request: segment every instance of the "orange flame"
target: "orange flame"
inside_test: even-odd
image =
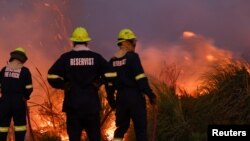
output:
[[[182,35],[182,41],[177,43],[167,44],[167,49],[162,43],[158,45],[146,45],[146,49],[144,46],[142,50],[142,46],[139,42],[139,46],[138,51],[141,55],[141,59],[146,72],[156,77],[162,69],[162,63],[164,62],[169,65],[176,64],[180,71],[180,75],[177,81],[177,85],[182,88],[183,88],[189,92],[192,93],[197,90],[200,82],[199,81],[200,76],[210,68],[214,64],[232,59],[232,53],[227,50],[220,49],[214,45],[213,41],[195,33],[190,31],[185,31]]]

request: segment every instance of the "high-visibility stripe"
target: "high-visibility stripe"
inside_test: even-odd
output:
[[[17,131],[26,131],[26,125],[22,125],[24,126],[14,126],[14,130]]]
[[[104,76],[108,78],[117,77],[117,73],[115,72],[108,72],[110,73],[105,73]]]
[[[112,141],[122,141],[122,138],[114,138],[114,140]]]
[[[8,132],[9,127],[0,127],[0,132]]]
[[[52,74],[48,74],[48,79],[62,79],[63,81],[63,78],[58,75]]]
[[[26,85],[25,87],[26,89],[30,89],[34,87],[33,86],[31,83],[30,85]]]
[[[146,76],[144,73],[142,73],[138,75],[134,78],[137,80],[147,77]]]

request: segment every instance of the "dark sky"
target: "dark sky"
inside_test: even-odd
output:
[[[238,54],[248,57],[250,42],[250,13],[250,0],[125,0],[35,0],[0,0],[0,19],[1,17],[0,28],[0,44],[4,49],[9,47],[13,48],[19,44],[26,46],[31,45],[33,49],[45,54],[50,57],[56,54],[56,58],[62,51],[61,49],[68,44],[67,38],[71,33],[74,27],[79,26],[85,26],[89,32],[93,40],[91,43],[92,48],[101,53],[108,59],[116,49],[115,44],[118,32],[123,28],[131,28],[136,34],[140,42],[144,46],[157,44],[156,48],[168,48],[167,44],[180,42],[181,35],[185,31],[191,31],[197,34],[204,36],[213,40],[215,45],[219,48],[230,50]],[[59,43],[54,41],[58,33],[62,33],[63,39]],[[54,9],[57,7],[61,13]],[[62,46],[62,48],[58,47],[53,46]],[[50,52],[47,52],[49,47]]]

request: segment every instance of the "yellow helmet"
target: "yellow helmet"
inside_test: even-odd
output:
[[[136,37],[134,33],[131,29],[125,28],[126,29],[122,29],[119,33],[118,35],[118,39],[117,43],[120,43],[126,40],[136,39]]]
[[[10,54],[11,58],[10,56],[10,62],[14,59],[16,59],[22,62],[23,63],[25,63],[26,62],[28,58],[27,58],[25,50],[21,47],[16,48],[14,51],[13,50]]]
[[[76,42],[87,42],[91,40],[91,38],[90,38],[86,29],[82,27],[78,27],[76,28],[75,28],[70,38],[71,41]]]
[[[24,53],[26,56],[26,54],[25,50],[21,47],[16,48],[14,51],[18,51]]]

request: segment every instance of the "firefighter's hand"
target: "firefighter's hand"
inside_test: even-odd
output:
[[[151,94],[149,97],[150,104],[152,105],[156,105],[156,95],[155,94]]]
[[[0,91],[0,99],[2,97],[2,93]]]

